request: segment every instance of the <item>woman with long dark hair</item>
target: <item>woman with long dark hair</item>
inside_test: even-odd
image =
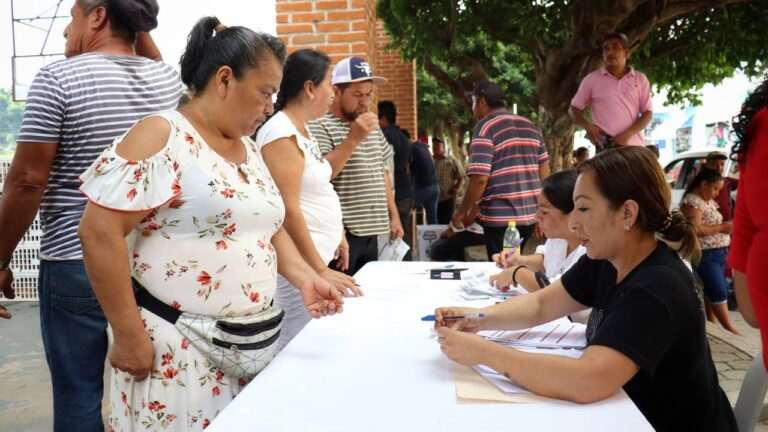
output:
[[[715,200],[724,184],[724,180],[721,174],[717,171],[703,167],[700,171],[692,180],[686,189],[680,204],[681,210],[689,219],[693,221],[702,251],[702,256],[698,264],[694,263],[697,273],[703,281],[707,313],[707,317],[710,322],[718,321],[727,330],[739,334],[731,320],[727,306],[728,286],[725,277],[725,261],[730,243],[730,234],[732,230],[732,221],[724,222]]]
[[[549,176],[543,181],[536,218],[538,224],[547,239],[545,244],[536,248],[535,253],[527,256],[511,253],[494,254],[493,260],[506,269],[499,274],[491,277],[491,282],[495,282],[502,290],[513,284],[519,285],[530,292],[540,289],[540,283],[536,276],[537,271],[552,280],[561,276],[586,252],[577,233],[569,228],[569,218],[574,208],[573,192],[578,174],[576,170],[564,170]]]
[[[484,364],[537,394],[582,403],[594,402],[609,397],[622,387],[654,428],[660,431],[698,430],[715,431],[736,431],[736,423],[729,401],[719,386],[706,335],[703,307],[691,274],[679,255],[696,261],[700,252],[693,226],[681,212],[669,211],[671,192],[661,168],[652,152],[642,147],[623,147],[609,150],[581,164],[574,192],[575,210],[571,213],[570,227],[576,231],[587,252],[562,278],[545,288],[483,309],[456,307],[437,308],[435,315],[441,350],[451,359],[465,365]],[[518,330],[548,322],[593,306],[586,331],[587,347],[579,358],[524,352],[487,340],[473,333],[484,330]],[[485,316],[454,319],[443,318],[478,312]]]
[[[332,170],[331,166],[321,153],[317,143],[306,126],[306,122],[320,117],[326,113],[334,98],[331,82],[331,63],[327,55],[315,50],[303,49],[290,54],[283,69],[283,77],[277,97],[276,112],[257,132],[256,143],[261,150],[266,164],[281,193],[286,210],[285,229],[313,269],[343,293],[362,294],[352,277],[328,267],[332,260],[342,263],[348,262],[348,248],[343,231],[341,207],[338,196],[330,182]],[[299,290],[279,274],[275,300],[286,314],[278,346],[280,351],[312,318],[304,306]]]
[[[182,109],[144,118],[102,154],[83,176],[81,190],[89,199],[79,230],[87,273],[115,337],[110,354],[111,408],[108,430],[155,430],[180,431],[204,429],[274,355],[283,312],[273,304],[277,271],[301,288],[304,303],[314,318],[340,311],[342,302],[338,292],[307,265],[282,227],[284,205],[257,148],[249,138],[273,111],[272,96],[280,85],[286,48],[280,39],[242,27],[226,27],[215,16],[201,19],[191,31],[181,64],[181,77],[194,96]],[[138,234],[133,253],[129,257],[124,237],[134,230]]]
[[[763,81],[745,101],[739,114],[734,121],[733,126],[737,141],[733,148],[731,157],[738,161],[740,175],[733,234],[728,262],[734,270],[734,284],[739,308],[746,321],[752,325],[760,327],[764,353],[768,352],[768,264],[768,194],[768,73]],[[764,359],[768,370],[768,356],[764,355]]]

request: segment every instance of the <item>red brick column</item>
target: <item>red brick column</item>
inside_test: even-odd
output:
[[[276,0],[277,22],[277,33],[287,45],[290,52],[303,48],[319,49],[329,55],[334,63],[344,58],[355,55],[365,58],[372,63],[375,74],[389,78],[389,84],[377,87],[377,100],[392,100],[398,108],[398,123],[409,131],[415,139],[416,125],[416,82],[413,62],[403,63],[400,59],[398,52],[388,52],[383,49],[388,42],[383,26],[376,18],[375,0]]]
[[[377,55],[375,66],[376,73],[389,79],[387,84],[378,87],[378,100],[390,100],[394,102],[398,111],[397,121],[400,127],[408,130],[415,141],[417,137],[417,101],[415,65],[415,61],[405,62],[401,59],[399,51],[389,51],[385,49],[390,41],[384,29],[383,22],[378,20],[377,27],[376,49]]]

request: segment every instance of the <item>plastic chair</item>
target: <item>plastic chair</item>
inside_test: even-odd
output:
[[[761,352],[755,357],[748,370],[744,378],[734,410],[739,432],[749,432],[753,431],[761,413],[768,388],[768,373],[765,368],[763,362],[763,353]]]

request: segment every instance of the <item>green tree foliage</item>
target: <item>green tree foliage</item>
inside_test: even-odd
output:
[[[581,78],[601,65],[601,41],[608,33],[619,31],[627,34],[633,53],[629,61],[646,73],[656,88],[667,87],[671,102],[696,101],[697,91],[707,83],[719,83],[739,68],[750,74],[758,74],[768,58],[768,45],[763,41],[768,0],[572,0],[379,0],[377,10],[389,33],[394,47],[398,48],[406,59],[413,59],[466,110],[469,106],[465,93],[481,80],[489,78],[500,83],[508,91],[508,103],[517,102],[520,113],[537,121],[548,144],[554,170],[569,165],[574,126],[566,113]]]
[[[15,148],[16,137],[21,124],[24,110],[24,104],[19,102],[14,102],[11,93],[5,89],[0,89],[0,150],[11,150]]]

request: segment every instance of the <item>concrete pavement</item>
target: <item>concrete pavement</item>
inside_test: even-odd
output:
[[[52,430],[52,406],[50,390],[50,380],[40,335],[38,312],[38,304],[34,302],[10,302],[4,304],[14,314],[11,320],[0,320],[0,431],[11,432],[43,432]],[[731,312],[732,317],[743,336],[735,336],[716,325],[708,324],[707,331],[713,357],[718,371],[720,383],[732,404],[735,404],[744,375],[753,357],[760,350],[760,341],[759,332],[746,324],[738,313]],[[760,423],[755,430],[762,432],[768,432],[768,409],[764,409]]]

